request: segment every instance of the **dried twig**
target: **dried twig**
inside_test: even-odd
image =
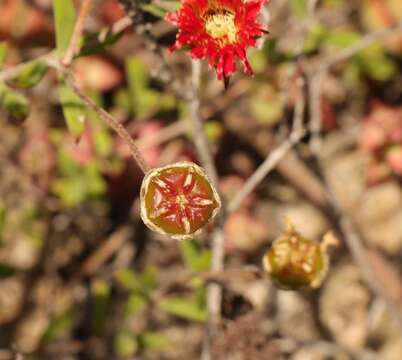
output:
[[[122,124],[119,122],[106,111],[100,107],[81,90],[77,85],[71,74],[66,74],[65,79],[67,84],[82,101],[104,121],[122,138],[125,142],[129,146],[131,154],[145,175],[149,168],[146,162],[137,146],[131,136]]]
[[[144,41],[143,43],[147,50],[155,54],[159,60],[159,67],[151,70],[151,76],[159,80],[170,87],[179,98],[186,100],[187,98],[187,88],[183,83],[174,76],[171,68],[167,61],[163,50],[155,37],[151,32],[152,24],[148,23],[144,23],[144,19],[143,12],[141,8],[141,3],[146,3],[146,1],[136,0],[118,0],[130,19],[131,18],[136,34],[142,37]]]
[[[189,129],[187,121],[181,120],[182,121],[177,121],[169,125],[162,128],[155,134],[148,135],[138,139],[136,143],[138,147],[142,150],[161,144],[181,135],[186,134]]]
[[[310,123],[310,129],[312,133],[312,138],[310,144],[310,148],[315,160],[315,169],[321,180],[325,190],[327,203],[325,211],[332,224],[341,235],[345,242],[356,264],[360,270],[362,277],[371,290],[385,301],[390,312],[397,319],[402,332],[402,315],[401,306],[398,306],[385,287],[378,281],[371,263],[367,255],[367,251],[360,238],[359,234],[351,220],[343,211],[332,191],[327,180],[322,160],[321,151],[322,144],[321,133],[322,120],[321,107],[321,85],[323,76],[329,67],[354,55],[359,51],[374,42],[385,38],[402,30],[402,23],[393,28],[366,35],[363,39],[354,45],[337,53],[323,60],[319,72],[309,77],[309,104],[311,116]]]
[[[92,0],[83,0],[80,9],[77,20],[76,19],[74,30],[70,40],[69,46],[61,62],[66,67],[70,66],[71,63],[79,48],[79,41],[81,37],[84,27],[85,21],[91,9],[92,5]]]
[[[382,282],[378,278],[368,256],[367,248],[363,244],[359,234],[350,218],[343,212],[331,190],[328,186],[328,184],[322,172],[323,183],[328,189],[327,196],[329,207],[328,209],[330,218],[337,231],[342,234],[342,236],[354,260],[360,271],[362,278],[372,291],[378,296],[385,301],[388,309],[393,318],[397,320],[402,335],[402,304],[397,304],[391,293],[390,295]],[[321,169],[322,165],[318,165]]]
[[[51,52],[46,54],[19,64],[9,68],[3,69],[0,73],[0,82],[2,82],[14,79],[17,76],[28,66],[29,66],[36,62],[41,61],[45,62],[47,65],[51,67],[55,67],[55,63],[54,52]]]
[[[198,60],[192,60],[192,93],[188,103],[189,109],[189,115],[193,130],[193,138],[202,164],[215,187],[218,185],[218,178],[211,150],[210,149],[210,145],[206,136],[200,114],[200,96],[199,98],[201,71],[201,62]]]
[[[105,28],[99,32],[98,40],[101,42],[104,42],[106,38],[110,35],[115,35],[120,33],[132,25],[132,20],[129,16],[125,16],[117,21],[110,27]]]
[[[143,20],[143,14],[141,8],[141,4],[146,2],[147,1],[139,0],[118,0],[118,1],[123,8],[127,14],[127,16],[131,18],[134,25],[136,25],[142,22]]]
[[[377,279],[371,263],[367,255],[367,252],[353,223],[340,207],[327,182],[321,159],[321,146],[322,142],[321,137],[322,118],[321,109],[321,85],[323,76],[328,69],[339,62],[346,60],[373,43],[384,39],[397,33],[402,31],[402,21],[394,27],[366,35],[360,41],[353,45],[323,59],[316,74],[310,75],[309,82],[309,96],[311,117],[310,122],[310,129],[312,133],[312,137],[310,145],[312,152],[316,159],[317,170],[327,191],[327,195],[329,216],[337,229],[343,236],[346,244],[360,270],[362,276],[366,283],[372,290],[376,294],[384,300],[389,310],[397,320],[402,331],[402,315],[401,306],[397,305],[392,297]]]
[[[400,32],[402,32],[402,21],[392,27],[371,33],[364,36],[357,42],[349,47],[345,48],[332,55],[329,55],[320,61],[320,70],[327,69],[340,62],[348,59],[367,47],[376,42],[383,40]]]
[[[214,185],[217,189],[218,183],[218,177],[209,143],[204,130],[200,114],[200,96],[201,62],[198,60],[192,60],[192,89],[189,101],[189,114],[192,126],[194,141],[203,166]],[[209,316],[206,336],[204,340],[202,358],[206,360],[211,358],[211,347],[212,339],[216,332],[221,317],[222,290],[220,284],[210,283],[207,288],[207,304]],[[217,220],[212,236],[212,260],[211,271],[219,271],[223,270],[224,260],[224,246],[223,217],[222,211]]]
[[[122,246],[132,235],[132,229],[126,226],[118,229],[104,242],[86,259],[82,266],[80,271],[80,275],[88,276],[94,274],[96,270],[100,268],[111,256],[119,250]]]
[[[282,143],[275,149],[271,152],[265,160],[249,178],[241,189],[229,204],[227,209],[230,213],[235,211],[240,207],[242,202],[258,185],[268,174],[269,172],[273,170],[283,157],[287,154],[289,150],[301,140],[305,134],[305,130],[302,123],[304,114],[305,102],[304,93],[302,90],[304,80],[299,79],[299,87],[301,91],[299,91],[299,98],[295,107],[292,130],[287,140]]]

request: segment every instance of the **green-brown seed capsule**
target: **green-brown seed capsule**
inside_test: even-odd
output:
[[[147,173],[143,181],[140,194],[141,202],[141,216],[145,224],[152,230],[179,240],[191,238],[218,213],[221,206],[221,202],[218,194],[209,180],[204,170],[196,164],[189,162],[179,162],[165,167],[154,169]]]
[[[288,228],[286,232],[274,241],[271,247],[266,253],[263,258],[263,263],[265,270],[269,273],[275,284],[284,289],[296,290],[305,287],[316,288],[320,286],[327,273],[329,265],[329,257],[327,253],[327,247],[335,238],[331,235],[326,235],[323,242],[319,243],[302,237],[294,228],[292,224],[288,221]]]

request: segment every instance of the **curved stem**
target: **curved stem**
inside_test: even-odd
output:
[[[79,41],[81,37],[84,27],[86,18],[88,16],[92,6],[92,0],[83,0],[80,9],[78,17],[75,23],[75,26],[70,41],[68,48],[62,60],[62,64],[66,67],[70,66],[71,63],[78,50],[79,46]]]
[[[78,87],[71,74],[66,74],[65,80],[67,84],[82,101],[104,121],[122,138],[125,142],[129,146],[131,155],[135,160],[145,175],[150,169],[137,146],[131,136],[122,124],[118,121],[102,108],[100,107],[81,90]]]

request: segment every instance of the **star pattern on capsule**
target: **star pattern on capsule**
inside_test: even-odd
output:
[[[155,171],[147,181],[146,190],[144,194],[145,206],[145,211],[142,212],[144,221],[149,227],[159,232],[164,232],[171,235],[185,238],[193,234],[208,222],[210,218],[214,216],[220,206],[220,202],[219,197],[207,178],[203,170],[195,164],[184,162]]]

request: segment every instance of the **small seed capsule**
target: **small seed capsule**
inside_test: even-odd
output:
[[[327,251],[327,247],[334,244],[336,239],[331,233],[325,235],[324,240],[321,244],[317,242],[304,238],[295,230],[292,224],[288,221],[288,228],[285,233],[275,240],[270,248],[263,257],[263,265],[277,286],[283,289],[296,290],[305,287],[316,288],[321,285],[328,271],[329,263],[329,257]]]
[[[209,180],[204,170],[194,163],[183,161],[160,168],[150,170],[146,175],[143,181],[140,194],[141,204],[141,217],[145,224],[152,230],[161,234],[166,235],[178,240],[189,239],[198,233],[219,211],[221,206],[221,202],[218,194]]]

